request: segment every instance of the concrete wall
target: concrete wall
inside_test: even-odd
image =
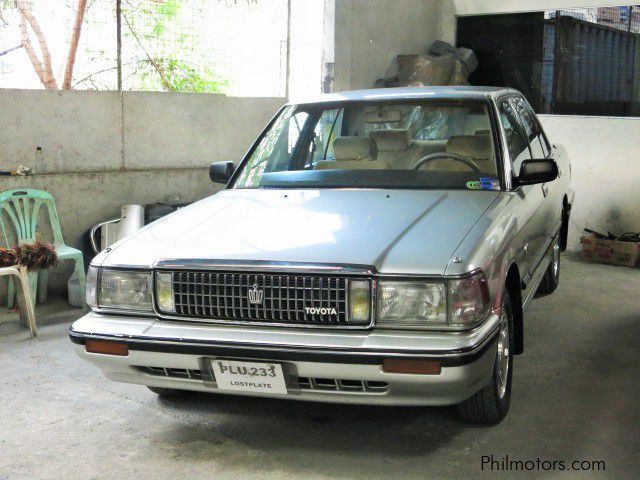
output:
[[[214,160],[239,159],[260,130],[285,100],[277,98],[234,98],[217,95],[185,94],[172,94],[149,92],[118,92],[13,90],[3,89],[0,94],[0,164],[4,167],[15,167],[20,164],[31,166],[39,173],[66,173],[195,167],[204,167]]]
[[[120,208],[123,204],[182,203],[195,201],[215,192],[218,187],[209,181],[207,167],[212,161],[225,160],[239,161],[259,132],[285,101],[279,98],[235,98],[213,95],[126,92],[122,95],[116,92],[74,91],[58,92],[31,90],[0,90],[0,170],[13,169],[22,164],[35,168],[37,175],[32,177],[0,176],[0,191],[16,188],[37,188],[50,192],[55,198],[66,242],[73,246],[78,245],[82,234],[99,221],[119,216]],[[63,286],[64,275],[69,269],[64,267],[60,274],[53,277],[54,288]]]
[[[335,9],[335,91],[373,87],[376,79],[397,73],[396,56],[402,54],[423,53],[434,40],[443,40],[455,43],[455,20],[452,0],[336,0]]]
[[[569,242],[569,249],[574,250],[580,249],[579,239],[584,227],[604,232],[608,230],[618,234],[640,230],[640,169],[638,165],[640,161],[640,118],[591,117],[579,116],[539,115],[540,120],[551,141],[565,146],[572,160],[572,175],[576,198],[572,212]]]

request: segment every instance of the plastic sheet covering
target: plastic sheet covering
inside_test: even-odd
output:
[[[377,79],[376,87],[413,86],[435,86],[458,85],[469,85],[468,78],[469,74],[477,68],[478,64],[477,57],[472,50],[465,48],[457,48],[446,42],[440,41],[434,41],[425,54],[398,55],[398,75],[393,77]]]
[[[451,55],[455,58],[463,63],[469,73],[473,72],[478,66],[478,60],[473,50],[463,47],[457,48],[446,42],[437,40],[433,42],[429,49],[428,53],[434,56]]]
[[[426,54],[422,55],[398,55],[399,73],[399,86],[435,86],[458,85],[469,85],[468,78],[469,73],[463,62],[450,55],[434,56]]]

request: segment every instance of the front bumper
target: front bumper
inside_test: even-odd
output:
[[[143,317],[106,315],[91,312],[74,323],[70,330],[70,337],[79,356],[96,365],[112,380],[158,387],[183,389],[217,393],[236,394],[215,388],[215,384],[207,380],[203,362],[215,357],[283,362],[295,377],[287,395],[238,393],[243,395],[331,402],[392,405],[451,405],[467,399],[490,382],[494,364],[498,316],[494,314],[482,325],[469,332],[339,331],[226,326],[171,322]],[[386,373],[382,368],[382,361],[389,358],[438,360],[442,366],[441,373],[436,375]],[[86,339],[126,341],[130,351],[126,357],[85,352],[83,345]],[[363,388],[354,391],[358,381]]]

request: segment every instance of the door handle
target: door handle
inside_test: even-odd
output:
[[[548,187],[546,184],[543,184],[541,188],[542,188],[542,190],[544,197],[547,197],[549,188]]]

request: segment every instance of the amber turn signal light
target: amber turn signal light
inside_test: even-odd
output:
[[[128,356],[128,345],[123,342],[112,341],[96,340],[87,339],[85,342],[85,348],[86,352],[93,353],[122,356]]]
[[[388,373],[417,374],[428,375],[439,375],[441,372],[441,362],[433,360],[409,359],[401,359],[389,358],[383,360],[383,372]]]

